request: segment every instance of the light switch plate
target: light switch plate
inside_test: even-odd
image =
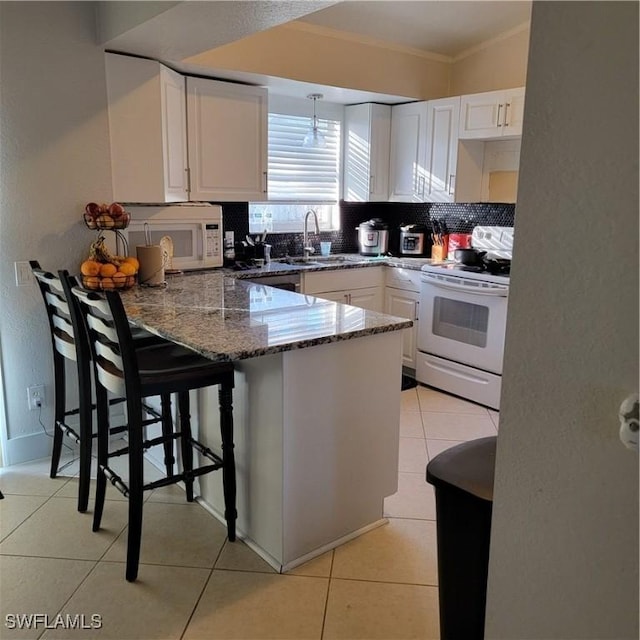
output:
[[[34,280],[32,272],[31,267],[28,261],[14,261],[15,272],[16,286],[23,286],[31,284],[35,281]]]

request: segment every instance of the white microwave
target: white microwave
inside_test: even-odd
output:
[[[131,214],[131,220],[128,227],[121,231],[128,246],[129,255],[136,255],[136,246],[150,244],[157,245],[165,235],[171,238],[173,249],[172,265],[174,269],[185,270],[218,267],[223,266],[223,223],[221,206],[202,203],[188,203],[171,205],[125,205],[126,210]]]

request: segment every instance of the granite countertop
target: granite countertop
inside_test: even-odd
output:
[[[166,287],[135,287],[121,294],[128,317],[137,325],[145,328],[156,334],[188,347],[215,361],[233,361],[412,327],[412,321],[326,300],[245,281],[241,277],[256,277],[256,273],[282,273],[286,271],[307,270],[314,267],[295,265],[270,266],[278,263],[272,263],[267,268],[238,272],[221,269],[168,276]]]
[[[307,263],[301,262],[299,258],[294,258],[295,262],[291,264],[280,260],[273,260],[262,267],[239,271],[231,269],[224,269],[229,275],[239,279],[259,277],[261,275],[267,275],[316,271],[351,269],[375,266],[386,266],[404,268],[419,271],[423,265],[434,262],[429,258],[394,257],[390,256],[372,257],[366,257],[359,254],[333,254],[327,258],[311,256]]]

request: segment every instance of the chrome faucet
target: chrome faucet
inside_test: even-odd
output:
[[[316,212],[314,210],[310,210],[306,213],[304,221],[303,240],[303,252],[304,260],[308,260],[309,256],[315,252],[314,247],[310,246],[308,240],[308,224],[309,216],[313,216],[315,224],[315,233],[319,234],[320,232],[318,220]]]

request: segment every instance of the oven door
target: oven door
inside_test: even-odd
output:
[[[456,276],[422,273],[420,306],[421,314],[418,330],[418,349],[423,352],[501,375],[503,357],[507,308],[508,285],[492,283]]]

